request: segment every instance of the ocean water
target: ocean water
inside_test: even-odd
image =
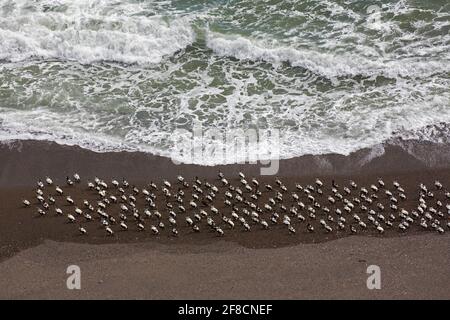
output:
[[[275,144],[265,140],[264,133],[249,149],[254,155],[263,157],[276,147],[281,158],[289,158],[305,154],[350,153],[358,149],[375,145],[394,136],[434,141],[443,137],[428,129],[435,124],[450,123],[450,3],[445,0],[415,1],[311,0],[307,1],[285,0],[148,1],[126,0],[0,0],[0,140],[23,139],[50,140],[69,145],[77,145],[97,151],[142,151],[171,157],[177,160],[209,165],[230,162],[219,153],[207,153],[193,160],[174,152],[180,129],[190,130],[200,122],[204,131],[215,130],[228,136],[247,128],[263,132],[276,129],[280,134]],[[221,141],[205,135],[202,143],[226,150],[234,148],[232,141]],[[247,156],[242,152],[236,157],[241,160]]]

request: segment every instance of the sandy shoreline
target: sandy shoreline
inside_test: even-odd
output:
[[[132,183],[142,187],[151,180],[160,183],[163,178],[173,181],[179,173],[189,179],[196,176],[214,183],[219,169],[235,184],[238,171],[242,171],[249,177],[255,176],[262,182],[273,182],[274,178],[258,176],[260,165],[234,165],[207,167],[192,165],[174,165],[170,159],[139,153],[96,153],[76,147],[63,146],[47,142],[17,141],[0,146],[0,270],[6,270],[0,281],[7,289],[0,294],[0,298],[46,298],[59,297],[70,298],[72,294],[53,286],[54,281],[66,275],[63,270],[61,274],[47,277],[45,288],[37,282],[30,288],[25,284],[14,286],[11,281],[22,282],[12,271],[28,261],[29,272],[38,272],[44,266],[50,270],[69,261],[65,255],[67,247],[83,257],[86,250],[93,253],[86,263],[91,267],[97,263],[107,263],[101,259],[102,251],[111,252],[108,258],[127,266],[134,265],[136,260],[145,262],[147,255],[156,256],[156,267],[162,278],[151,285],[152,291],[136,285],[144,279],[130,275],[132,285],[120,294],[110,290],[121,287],[128,275],[119,281],[118,267],[108,266],[116,281],[106,290],[91,283],[89,292],[75,294],[77,298],[95,297],[154,298],[187,298],[188,287],[182,289],[173,282],[166,291],[163,279],[172,281],[164,267],[169,262],[175,265],[169,270],[177,275],[182,264],[188,263],[192,279],[180,278],[181,283],[192,286],[196,278],[204,291],[195,291],[193,298],[346,298],[448,298],[450,286],[441,273],[448,274],[450,262],[447,250],[449,243],[448,232],[443,235],[413,227],[406,233],[399,233],[397,229],[387,230],[383,236],[371,230],[353,236],[348,232],[326,234],[322,231],[311,234],[303,230],[292,236],[281,226],[274,226],[269,232],[262,230],[227,232],[223,239],[210,232],[193,233],[186,227],[180,227],[180,237],[174,239],[168,231],[156,237],[148,233],[131,232],[120,234],[112,238],[106,237],[100,228],[90,228],[89,237],[79,236],[75,227],[52,215],[42,218],[33,211],[20,205],[22,198],[32,198],[36,180],[49,175],[59,184],[64,185],[65,177],[77,172],[86,180],[98,176],[106,180],[125,177]],[[279,176],[290,190],[295,187],[295,183],[312,184],[316,176],[321,178],[329,190],[332,179],[342,185],[351,179],[362,185],[368,186],[381,176],[388,185],[397,179],[412,196],[401,205],[409,211],[417,205],[416,191],[419,183],[432,185],[436,179],[443,182],[450,181],[450,162],[446,162],[446,147],[434,144],[409,142],[409,148],[385,145],[383,154],[373,157],[373,150],[361,150],[346,157],[341,155],[307,156],[281,161]],[[374,295],[361,283],[362,289],[355,289],[350,283],[343,287],[329,274],[335,285],[328,292],[315,286],[327,286],[325,282],[313,283],[325,272],[330,272],[330,265],[341,265],[352,272],[362,266],[349,262],[355,250],[365,256],[392,265],[390,278],[401,282],[378,296]],[[271,270],[278,267],[274,260],[255,276],[225,272],[221,280],[205,279],[192,273],[213,259],[217,265],[231,265],[229,270],[236,268],[242,251],[245,251],[245,263],[257,268],[275,255],[287,261],[295,255],[295,263],[304,263],[301,257],[308,256],[317,269],[311,270],[311,266],[303,265],[301,275],[296,270],[296,264],[287,263],[285,273],[292,275],[269,281],[259,293],[246,288],[255,288],[258,279],[272,276]],[[305,276],[309,269],[311,273],[310,283],[306,289],[288,287],[289,282]],[[217,289],[217,282],[226,286],[226,280],[239,282],[238,288],[227,297]],[[87,197],[92,202],[96,197],[89,196],[84,185],[71,189],[70,194],[79,201]],[[61,254],[56,258],[49,254],[43,263],[34,263],[35,257],[46,257],[49,246]],[[159,249],[172,251],[172,258],[160,257]],[[181,254],[195,250],[198,262]],[[409,248],[408,260],[402,260],[404,248]],[[330,250],[326,258],[319,258],[321,250]],[[434,270],[431,274],[420,274],[419,269]],[[405,261],[417,271],[407,272]],[[406,283],[412,281],[419,283],[407,288]],[[179,254],[180,266],[173,261]],[[221,252],[212,258],[208,252]],[[341,248],[342,253],[334,254],[337,247]],[[153,273],[146,276],[153,279],[157,276]],[[92,279],[100,276],[93,272]],[[432,249],[419,249],[423,245]],[[147,247],[142,254],[140,247]],[[441,193],[440,200],[446,201]],[[139,273],[139,268],[131,273]],[[419,290],[419,285],[426,287]]]
[[[54,177],[56,183],[64,183],[66,175],[76,172],[85,177],[99,176],[106,180],[124,177],[131,181],[138,182],[147,182],[151,180],[159,180],[163,177],[174,181],[178,174],[183,174],[188,180],[198,176],[204,179],[216,179],[219,169],[227,176],[236,176],[240,170],[248,176],[259,176],[262,164],[240,164],[205,166],[185,164],[175,165],[172,160],[164,157],[138,152],[114,152],[98,153],[75,146],[60,145],[53,142],[28,140],[15,140],[13,141],[0,143],[0,187],[35,186],[36,180],[47,175]],[[337,154],[317,155],[307,155],[290,159],[282,159],[279,163],[279,170],[276,176],[287,177],[344,176],[366,176],[393,175],[450,168],[450,146],[446,144],[440,144],[425,142],[397,140],[371,148],[359,150],[347,156]]]

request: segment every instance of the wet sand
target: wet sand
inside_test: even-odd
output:
[[[83,177],[91,177],[98,176],[105,180],[126,178],[130,181],[139,182],[147,182],[151,180],[160,180],[164,177],[169,180],[175,180],[178,174],[183,174],[188,180],[197,176],[203,179],[216,179],[219,169],[227,176],[236,176],[240,170],[248,176],[260,176],[261,168],[268,165],[255,164],[241,164],[210,166],[188,165],[184,164],[176,165],[168,158],[137,152],[115,152],[97,153],[75,146],[60,145],[52,142],[25,140],[0,144],[0,187],[34,186],[37,180],[48,175],[54,178],[55,183],[64,183],[66,175],[76,171]],[[450,168],[450,146],[446,144],[438,144],[426,142],[395,140],[388,144],[379,145],[374,148],[359,150],[347,156],[335,154],[321,155],[308,155],[279,161],[279,169],[277,176],[291,178],[325,176],[351,176],[364,178],[366,176],[393,176],[406,173],[413,175],[431,172],[435,170]]]

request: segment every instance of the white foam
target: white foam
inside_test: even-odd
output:
[[[335,153],[347,155],[356,150],[374,146],[392,137],[392,133],[388,131],[372,131],[369,135],[362,137],[349,137],[326,135],[319,130],[290,132],[282,131],[279,136],[268,136],[265,131],[257,131],[260,137],[256,143],[251,143],[237,149],[235,142],[225,138],[234,136],[241,137],[241,129],[231,129],[227,131],[219,130],[219,134],[223,135],[224,139],[210,139],[208,135],[210,128],[206,128],[202,140],[194,140],[189,132],[183,137],[183,132],[158,131],[153,128],[138,130],[134,129],[128,133],[126,137],[119,137],[97,131],[95,121],[90,123],[91,130],[85,130],[81,124],[75,125],[85,117],[74,114],[63,116],[52,113],[44,109],[38,109],[31,112],[15,111],[0,109],[0,141],[21,140],[47,140],[66,145],[77,145],[90,150],[101,152],[139,151],[168,157],[178,162],[211,165],[255,161],[272,159],[285,159],[308,154],[318,155],[322,154]],[[435,137],[436,130],[432,129],[405,131],[402,135],[408,138],[440,142]],[[365,157],[359,160],[362,165],[384,153],[384,148],[379,144]],[[445,117],[450,123],[450,115]],[[198,148],[204,150],[198,154]],[[178,153],[183,148],[184,154]],[[420,126],[419,122],[412,125]],[[178,142],[183,144],[173,145]],[[401,132],[396,135],[402,136]]]
[[[143,10],[136,4],[124,2],[118,6],[106,1],[72,1],[66,0],[38,2],[23,0],[15,3],[11,9],[0,15],[0,60],[16,61],[23,61],[32,58],[74,60],[85,64],[102,61],[110,61],[141,64],[158,63],[165,57],[169,56],[193,43],[195,39],[195,34],[190,25],[191,19],[187,16],[168,19],[158,15],[152,16],[145,16],[136,14]],[[42,8],[46,6],[59,6],[61,10],[46,12]],[[0,7],[6,7],[6,1],[0,1]]]
[[[242,60],[261,61],[277,64],[285,62],[289,63],[293,66],[301,67],[319,75],[329,78],[352,76],[374,76],[381,75],[394,78],[400,77],[426,77],[438,73],[450,72],[450,65],[447,59],[428,59],[425,61],[411,58],[407,58],[400,60],[388,60],[388,57],[370,59],[360,55],[348,54],[344,53],[340,54],[335,54],[323,52],[311,49],[303,49],[285,46],[274,47],[268,46],[262,41],[253,40],[239,36],[228,36],[216,33],[210,32],[207,35],[207,44],[217,55],[232,57]]]
[[[62,144],[76,145],[96,151],[139,151],[171,157],[177,161],[207,165],[241,162],[249,158],[270,159],[275,146],[281,159],[307,154],[350,153],[359,149],[376,145],[392,137],[394,132],[402,131],[401,136],[439,142],[444,138],[431,132],[414,130],[439,122],[450,122],[449,62],[450,36],[438,33],[448,25],[444,22],[429,21],[418,24],[418,28],[437,28],[432,39],[417,32],[404,32],[395,19],[386,22],[386,26],[367,34],[358,28],[366,17],[358,12],[328,1],[320,9],[300,14],[307,24],[285,32],[267,31],[267,25],[253,17],[255,31],[250,35],[239,34],[243,15],[260,14],[261,8],[254,8],[254,2],[250,1],[243,5],[230,2],[226,17],[221,16],[221,6],[211,15],[201,12],[179,14],[183,9],[168,14],[153,6],[162,2],[88,0],[0,1],[0,58],[21,63],[0,63],[0,140],[28,139],[49,140]],[[206,152],[202,157],[192,158],[190,145],[184,155],[177,154],[173,142],[184,137],[183,133],[173,133],[178,124],[188,128],[195,120],[205,122],[205,130],[216,129],[233,137],[245,125],[281,130],[276,144],[264,138],[227,158],[234,146],[230,141],[206,139],[202,143]],[[215,19],[226,24],[229,34],[210,31],[207,24]],[[394,15],[414,12],[397,5],[382,9]],[[360,162],[364,163],[383,154],[383,147],[377,147]],[[195,33],[205,24],[206,49]],[[195,42],[188,54],[177,56],[173,54]],[[103,61],[123,62],[127,65],[104,63],[85,66],[79,65]],[[284,63],[303,68],[308,72],[286,67]],[[308,21],[327,25],[320,30]],[[45,6],[56,6],[57,10],[44,11]],[[377,76],[390,77],[377,83]],[[442,21],[445,13],[435,13]],[[281,1],[273,10],[285,6]],[[234,13],[233,6],[242,7]],[[216,24],[213,30],[222,30]]]

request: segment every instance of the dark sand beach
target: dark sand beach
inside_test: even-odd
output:
[[[271,1],[140,1],[0,0],[0,299],[173,299],[450,299],[450,1],[444,1],[283,0]],[[66,289],[68,265],[81,267],[81,290]],[[381,290],[367,289],[368,267],[375,265],[381,269]],[[251,164],[248,159],[271,160]]]
[[[0,299],[21,298],[174,298],[185,299],[208,298],[253,299],[302,298],[363,298],[450,299],[450,281],[449,230],[442,235],[413,225],[407,232],[399,232],[396,226],[381,235],[369,228],[354,235],[347,231],[326,233],[316,228],[317,232],[309,233],[299,227],[295,235],[289,234],[284,226],[277,225],[268,230],[256,227],[250,232],[233,230],[220,237],[205,228],[203,232],[195,233],[186,226],[179,226],[180,236],[172,237],[168,229],[155,236],[148,231],[139,232],[131,226],[129,232],[116,232],[114,237],[106,236],[103,229],[93,222],[84,224],[89,228],[88,236],[80,236],[76,224],[71,224],[51,213],[44,217],[37,215],[34,197],[35,181],[50,175],[56,184],[64,186],[66,176],[78,172],[82,178],[82,184],[63,189],[80,203],[84,198],[95,202],[95,195],[87,191],[87,181],[97,176],[106,181],[125,178],[132,184],[142,187],[152,181],[160,184],[163,178],[174,182],[179,173],[189,180],[196,176],[203,180],[217,182],[217,171],[222,171],[232,183],[238,183],[237,174],[240,170],[250,177],[256,176],[261,183],[274,181],[275,177],[259,177],[259,165],[232,165],[209,167],[190,165],[174,165],[170,159],[139,153],[97,153],[76,147],[64,146],[48,142],[26,141],[14,141],[0,146],[0,288]],[[370,157],[372,150],[362,150],[347,156],[338,155],[308,156],[281,161],[278,176],[291,191],[295,188],[295,183],[313,184],[316,176],[323,180],[325,191],[331,189],[331,179],[342,186],[351,179],[367,188],[381,176],[388,186],[395,180],[400,182],[409,197],[402,204],[402,209],[411,210],[417,207],[418,185],[422,183],[432,186],[435,180],[441,181],[445,187],[450,178],[446,146],[405,141],[401,147],[386,143],[382,156]],[[72,264],[80,265],[83,273],[83,290],[76,292],[65,289],[65,268]],[[381,290],[367,290],[365,282],[367,278],[366,267],[372,264],[379,265],[383,274]],[[31,208],[23,208],[21,201],[26,198],[32,200]],[[435,196],[446,204],[444,192]],[[446,208],[443,221],[449,222]],[[217,205],[218,210],[228,210],[223,206]],[[64,211],[71,208],[61,204]]]
[[[449,235],[428,234],[385,239],[354,236],[318,244],[303,244],[280,248],[250,249],[222,240],[203,245],[182,244],[166,245],[150,242],[134,244],[114,244],[94,245],[47,241],[38,246],[24,251],[0,264],[1,299],[186,299],[404,299],[450,299],[448,265],[450,258],[448,249]],[[81,290],[66,290],[66,269],[71,263],[81,267]],[[381,290],[367,290],[367,266],[377,264],[381,269]]]

